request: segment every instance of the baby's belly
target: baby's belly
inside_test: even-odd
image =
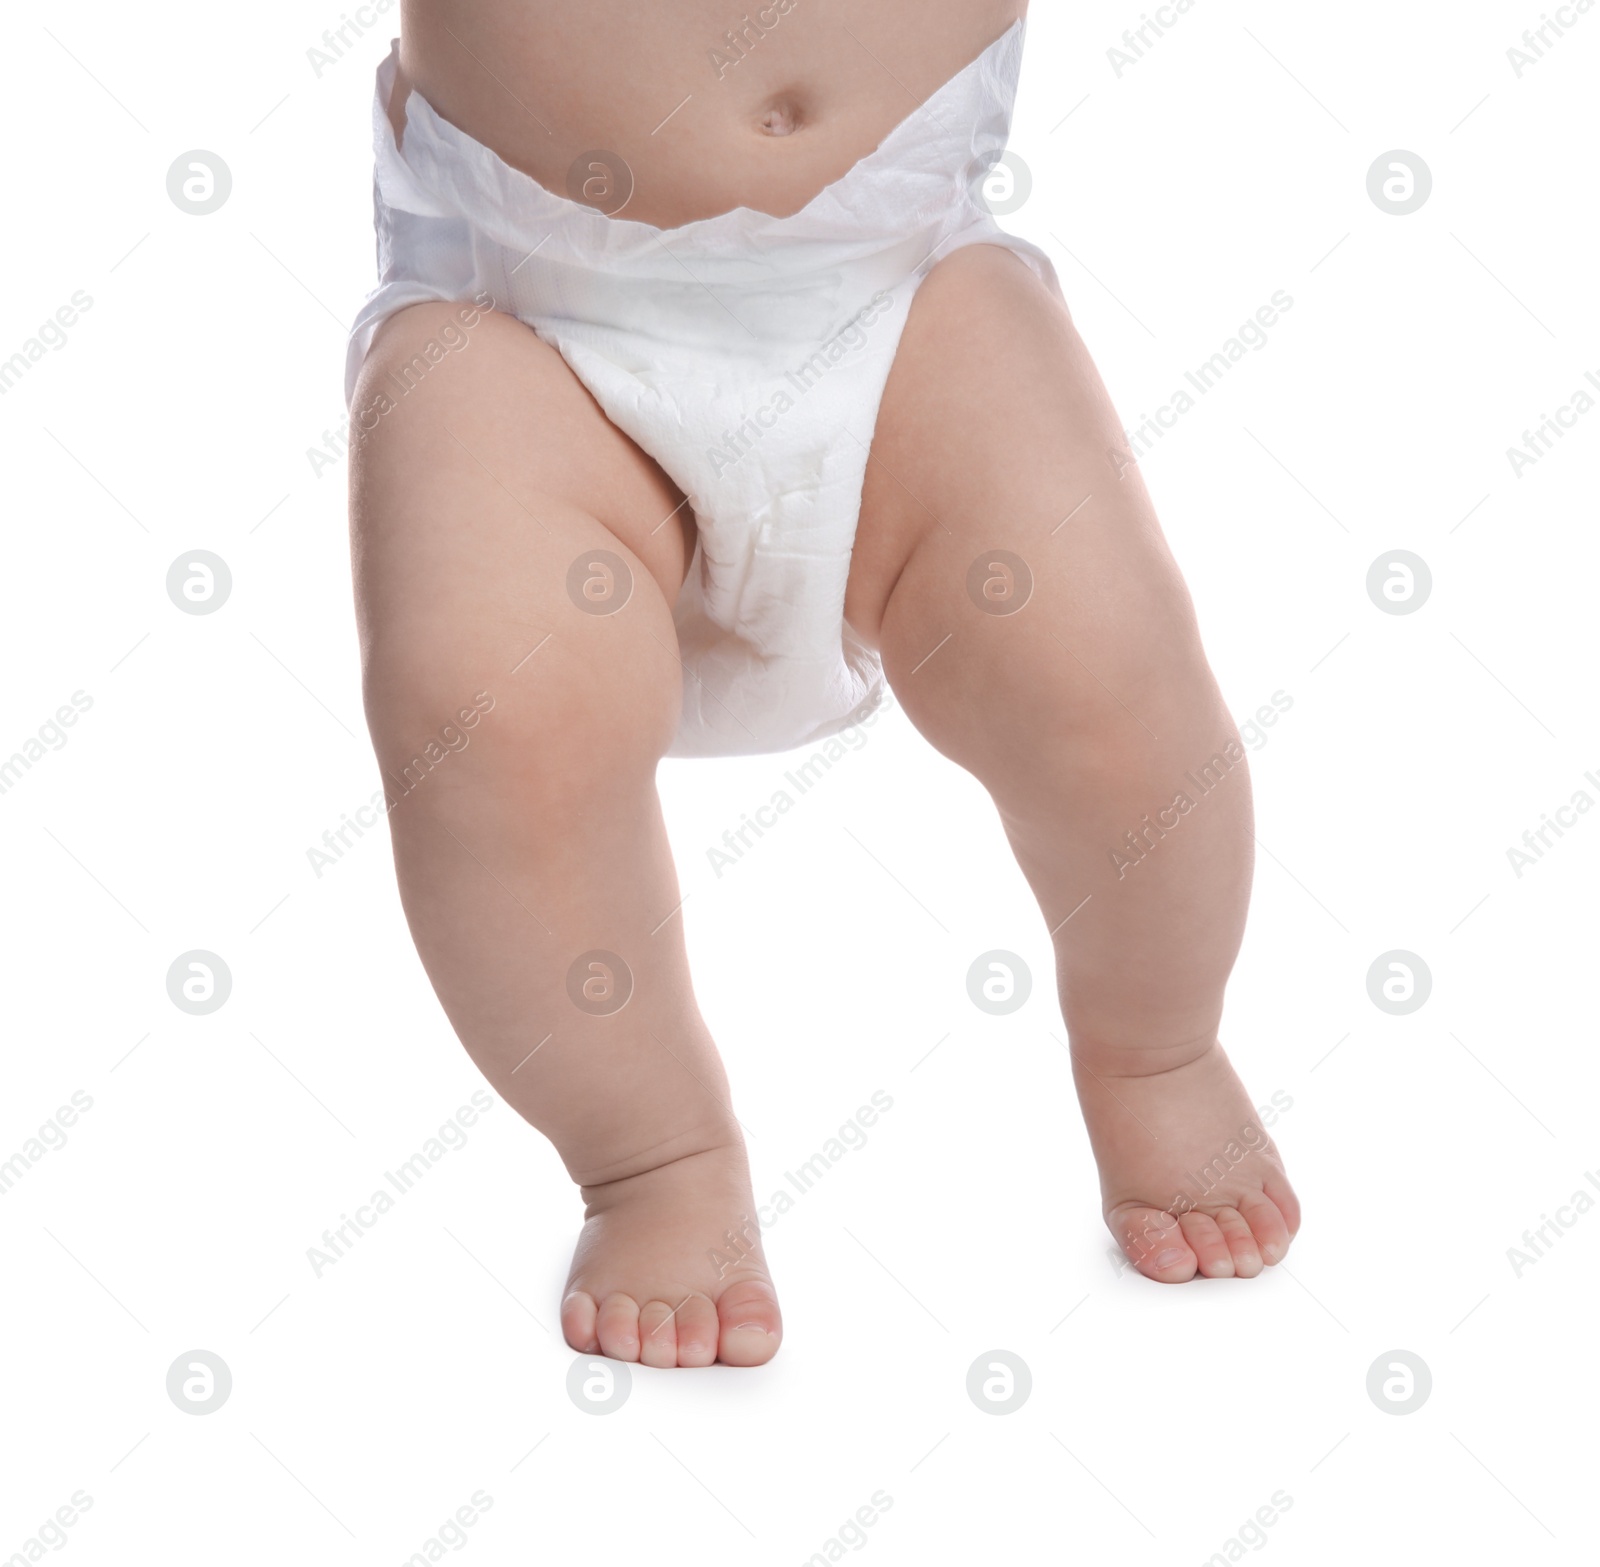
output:
[[[779,215],[794,213],[877,145],[888,132],[1023,14],[1027,0],[770,0],[725,5],[701,0],[403,0],[398,98],[413,86],[440,115],[548,188],[618,215],[667,229],[743,205]]]

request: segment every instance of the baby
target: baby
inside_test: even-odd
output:
[[[388,791],[400,893],[420,955],[454,1028],[495,1089],[554,1143],[587,1205],[560,1317],[573,1349],[656,1366],[760,1365],[776,1353],[782,1330],[728,1085],[690,984],[678,885],[654,780],[659,759],[782,751],[832,736],[871,712],[889,686],[920,733],[987,788],[1052,937],[1078,1095],[1100,1170],[1105,1220],[1132,1264],[1154,1281],[1253,1276],[1284,1256],[1300,1214],[1277,1154],[1217,1040],[1225,985],[1242,937],[1252,871],[1252,807],[1245,755],[1203,653],[1191,602],[1046,253],[1004,232],[991,212],[1022,58],[1023,0],[774,0],[743,12],[705,1],[404,0],[401,39],[377,73],[375,202],[380,278],[349,340],[352,538],[367,716]]]

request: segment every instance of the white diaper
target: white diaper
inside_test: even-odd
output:
[[[1007,144],[1025,31],[1020,20],[795,215],[778,218],[744,207],[669,230],[613,216],[553,193],[438,116],[415,90],[407,97],[402,152],[387,114],[399,41],[376,73],[374,205],[380,283],[357,316],[347,350],[346,401],[352,403],[358,370],[382,320],[407,304],[487,295],[555,347],[604,411],[685,493],[699,528],[695,558],[674,611],[684,671],[682,719],[669,755],[681,757],[780,751],[827,737],[869,713],[883,696],[882,663],[843,622],[843,601],[868,454],[881,397],[913,294],[934,261],[979,241],[1011,247],[1061,296],[1053,265],[1038,246],[1003,233],[978,192]]]

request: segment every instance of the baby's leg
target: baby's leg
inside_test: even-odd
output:
[[[1078,1090],[1101,1175],[1107,1223],[1137,1267],[1160,1281],[1254,1273],[1284,1255],[1299,1208],[1256,1112],[1216,1041],[1225,985],[1242,936],[1254,856],[1249,778],[1236,731],[1206,662],[1188,594],[1164,541],[1137,467],[1120,468],[1121,431],[1098,375],[1063,308],[1015,255],[981,244],[940,262],[916,295],[877,426],[845,613],[853,626],[880,644],[888,676],[907,713],[928,739],[987,786],[1055,940],[1059,984]],[[1032,594],[1016,613],[985,613],[983,581],[1005,593],[997,550],[1020,557]]]
[[[776,1352],[781,1324],[756,1233],[745,1156],[721,1065],[694,1001],[677,887],[654,779],[677,722],[682,681],[670,608],[686,571],[690,541],[674,486],[602,414],[556,353],[519,322],[489,312],[464,334],[450,305],[413,306],[386,323],[361,374],[356,410],[391,404],[356,449],[352,473],[353,544],[368,721],[386,784],[401,897],[421,958],[457,1034],[496,1090],[554,1143],[585,1199],[587,1216],[560,1317],[573,1348],[656,1365],[758,1364]],[[625,563],[633,582],[621,609],[605,614],[604,573],[577,564],[598,549]],[[468,341],[430,365],[427,343]],[[412,388],[401,396],[390,374],[408,367]]]

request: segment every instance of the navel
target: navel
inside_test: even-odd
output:
[[[798,100],[793,95],[781,94],[768,101],[757,116],[757,127],[762,134],[773,136],[785,136],[793,133],[805,122]]]

